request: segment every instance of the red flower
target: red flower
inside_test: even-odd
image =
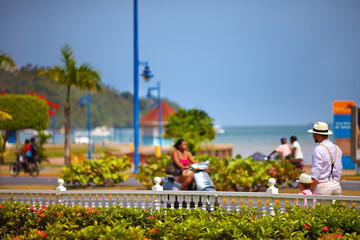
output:
[[[43,205],[39,208],[43,209],[47,209],[48,208],[44,205]]]
[[[55,104],[54,102],[53,107],[54,108],[58,110],[59,108],[59,104]]]
[[[76,216],[79,217],[81,216],[81,213],[77,213]]]
[[[44,233],[44,232],[40,230],[36,230],[36,233],[41,237],[46,238],[48,234],[49,233]]]
[[[34,96],[34,91],[33,93],[32,91],[28,94],[32,96],[33,94]]]
[[[152,220],[154,219],[154,216],[153,216],[149,219]]]
[[[152,228],[151,231],[155,233],[158,233],[160,231],[158,229],[154,228]]]
[[[45,214],[43,213],[39,215],[41,216],[39,217],[44,218],[45,216]]]
[[[31,206],[29,207],[30,211],[35,211],[36,210],[35,206]]]
[[[57,212],[57,216],[59,217],[63,217],[62,216],[61,212]]]
[[[2,207],[4,206],[0,205],[0,209],[4,208]]]
[[[5,95],[6,93],[7,92],[3,91],[2,90],[1,95]]]
[[[321,229],[327,232],[329,232],[329,230],[327,226],[326,226],[323,228]]]
[[[13,238],[11,239],[13,240],[22,240],[19,238],[15,237]]]
[[[253,218],[255,218],[255,215],[250,216]]]
[[[88,214],[90,213],[90,210],[88,210],[83,213]]]
[[[304,227],[308,229],[311,229],[310,225],[309,225],[306,223],[304,223]]]
[[[41,220],[40,216],[37,220],[37,222],[40,222]]]

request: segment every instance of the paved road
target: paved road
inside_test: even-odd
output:
[[[24,185],[28,184],[37,185],[54,185],[54,190],[57,185],[57,177],[19,177],[3,176],[2,179],[2,184],[5,185]],[[342,182],[341,180],[341,185],[344,190],[360,190],[360,181],[352,180],[343,180]],[[122,185],[141,186],[135,178],[129,178],[129,179],[125,181]],[[1,177],[0,179],[0,185],[1,183]]]

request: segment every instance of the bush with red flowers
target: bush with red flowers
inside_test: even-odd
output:
[[[239,212],[230,211],[220,208],[210,213],[199,209],[161,209],[160,211],[146,210],[135,208],[123,208],[119,206],[105,207],[89,207],[54,205],[46,207],[38,204],[33,205],[14,202],[2,202],[0,210],[0,239],[7,239],[146,239],[256,239],[360,239],[360,211],[350,208],[345,208],[339,204],[329,205],[318,205],[313,208],[288,207],[290,211],[272,216],[264,216],[254,208],[249,208],[242,206]]]

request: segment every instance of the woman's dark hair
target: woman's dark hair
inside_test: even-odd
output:
[[[292,141],[296,141],[297,139],[297,137],[295,136],[291,136],[290,139]]]
[[[173,146],[178,150],[179,150],[179,146],[183,143],[182,142],[186,141],[183,139],[178,139],[174,145]]]

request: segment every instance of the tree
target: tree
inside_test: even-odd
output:
[[[17,66],[15,62],[10,55],[9,55],[5,53],[1,50],[0,51],[0,70],[11,71],[12,71],[17,69]]]
[[[208,116],[206,112],[197,109],[193,109],[189,110],[179,109],[177,113],[170,116],[167,120],[168,122],[165,126],[165,138],[180,139],[180,138],[184,139],[187,143],[189,151],[193,153],[200,150],[200,143],[213,140],[215,137],[215,131],[213,127],[213,119]]]
[[[101,80],[98,72],[94,70],[88,63],[85,63],[78,67],[77,67],[74,55],[74,51],[72,49],[69,45],[65,45],[61,50],[62,56],[63,66],[59,66],[57,65],[52,68],[44,70],[39,71],[38,75],[46,75],[52,80],[66,86],[66,96],[65,103],[64,112],[65,142],[65,161],[65,165],[70,164],[70,101],[70,91],[71,87],[74,87],[82,89],[92,90],[96,89],[98,92],[101,88],[100,83]]]
[[[4,95],[0,95],[0,109],[5,109],[8,114],[13,118],[5,121],[0,121],[0,129],[5,131],[3,138],[2,145],[0,150],[2,153],[6,151],[5,150],[6,143],[9,138],[16,130],[23,129],[34,129],[39,130],[46,129],[48,125],[48,107],[45,101],[36,97],[31,96],[27,95],[17,95],[8,94]],[[4,159],[0,156],[0,162],[3,163]]]

